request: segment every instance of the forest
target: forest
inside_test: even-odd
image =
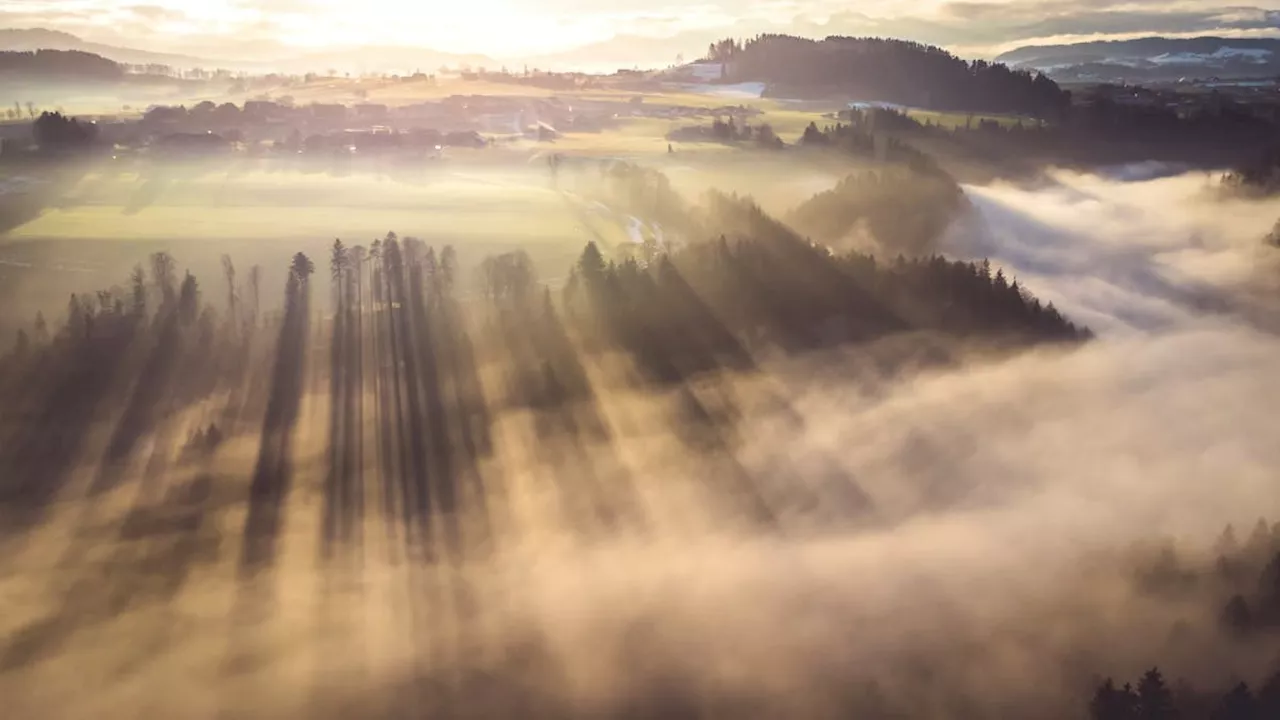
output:
[[[425,481],[442,470],[451,481],[430,483],[446,507],[465,473],[458,471],[487,445],[484,419],[495,411],[477,390],[482,367],[508,379],[510,403],[556,415],[590,400],[595,393],[582,363],[627,357],[624,385],[678,387],[721,372],[750,373],[763,355],[872,344],[892,336],[941,338],[919,343],[941,363],[970,343],[1014,349],[1040,343],[1079,343],[1091,335],[990,264],[949,260],[930,251],[942,216],[913,229],[894,222],[904,212],[891,204],[844,204],[840,197],[854,187],[867,187],[891,197],[895,183],[929,182],[904,168],[854,177],[797,211],[797,227],[813,226],[816,235],[839,235],[861,221],[875,233],[890,232],[879,247],[837,251],[813,242],[765,213],[749,198],[712,193],[703,209],[687,205],[659,173],[623,163],[605,172],[613,201],[707,240],[674,248],[650,242],[609,258],[595,242],[588,244],[557,293],[538,280],[530,257],[521,252],[489,257],[473,270],[460,270],[452,247],[438,252],[415,239],[390,234],[366,247],[334,243],[328,265],[330,305],[325,309],[313,297],[315,263],[299,252],[281,289],[262,288],[260,268],[238,277],[232,257],[224,258],[224,278],[214,281],[179,274],[174,257],[158,252],[117,286],[70,298],[61,322],[39,317],[22,329],[3,363],[0,464],[11,469],[3,490],[7,532],[38,521],[43,506],[54,498],[94,425],[114,424],[94,487],[111,489],[145,436],[173,432],[172,419],[199,406],[220,442],[260,423],[260,453],[253,476],[254,507],[245,536],[270,535],[271,521],[260,518],[288,492],[289,437],[297,417],[305,366],[325,368],[334,409],[330,446],[337,455],[350,452],[350,433],[372,420],[382,427],[381,468],[418,502],[427,503]],[[338,489],[357,481],[358,472],[345,455],[332,461]],[[958,188],[938,175],[936,194],[946,207],[957,208]],[[328,338],[329,354],[312,356],[308,339],[317,332]],[[378,397],[376,415],[368,417],[363,398]],[[270,358],[270,377],[251,377]],[[885,258],[873,255],[886,247],[901,248]]]
[[[11,470],[2,489],[4,535],[18,539],[44,519],[92,445],[97,448],[87,493],[106,498],[140,471],[144,487],[172,485],[166,478],[194,468],[194,484],[173,486],[163,504],[139,502],[120,528],[121,539],[167,539],[143,559],[164,582],[114,580],[109,592],[72,598],[59,613],[90,618],[122,605],[170,600],[206,558],[210,513],[231,498],[210,471],[247,436],[255,449],[245,479],[248,502],[237,565],[243,578],[255,577],[277,565],[289,498],[313,487],[321,497],[320,555],[330,563],[359,548],[366,516],[379,515],[397,543],[425,557],[454,563],[485,558],[513,518],[498,487],[480,480],[502,432],[498,418],[515,411],[533,413],[536,462],[553,464],[563,474],[555,491],[574,532],[593,537],[641,528],[647,522],[618,460],[587,449],[611,437],[599,399],[626,386],[648,393],[674,387],[681,399],[671,420],[679,444],[708,457],[732,451],[739,410],[718,377],[755,374],[771,351],[795,356],[830,347],[873,348],[888,337],[909,338],[918,350],[878,356],[884,373],[906,371],[904,363],[953,364],[966,343],[1013,353],[1035,346],[1075,347],[1092,336],[987,262],[960,262],[929,254],[884,259],[858,251],[838,253],[808,241],[743,198],[713,194],[708,214],[720,222],[720,236],[677,248],[653,247],[611,259],[593,242],[584,248],[558,293],[540,281],[528,256],[520,251],[486,258],[475,268],[459,268],[455,252],[391,233],[362,247],[335,240],[320,265],[300,252],[293,256],[282,288],[263,288],[257,266],[242,275],[226,256],[221,278],[198,280],[166,252],[155,253],[116,286],[70,297],[64,317],[53,324],[38,316],[0,363],[0,464]],[[1261,521],[1243,543],[1228,527],[1207,559],[1157,545],[1105,570],[1155,602],[1188,604],[1231,643],[1264,648],[1280,622],[1280,532]],[[1038,716],[1170,720],[1257,720],[1273,717],[1280,701],[1280,675],[1246,677],[1219,689],[1167,678],[1157,665],[1133,680],[1100,678],[1091,694]],[[759,528],[788,527],[756,479],[742,468],[706,477],[704,487],[736,522]],[[13,668],[57,652],[71,637],[56,625],[37,625],[0,647],[0,667]],[[307,398],[317,392],[327,397],[319,477],[296,468]],[[841,706],[870,718],[914,716],[854,677]],[[436,698],[448,712],[476,706],[478,697],[464,687]],[[638,706],[689,717],[705,716],[678,701],[649,698]],[[852,496],[833,522],[856,525],[862,501]],[[529,703],[532,699],[506,687],[487,702]],[[534,715],[563,716],[565,709],[543,698]],[[608,358],[624,358],[620,375],[601,375]],[[111,431],[95,441],[93,427],[103,424]],[[884,182],[873,175],[847,182]]]
[[[1211,622],[1215,623],[1237,652],[1244,654],[1270,646],[1280,623],[1280,525],[1273,526],[1260,518],[1246,539],[1240,541],[1233,526],[1228,526],[1207,553],[1197,552],[1191,557],[1182,556],[1168,545],[1156,545],[1131,571],[1132,581],[1142,594],[1168,601],[1189,601]],[[1155,666],[1134,680],[1105,678],[1098,685],[1087,707],[1091,720],[1121,720],[1135,718],[1195,720],[1261,720],[1280,716],[1280,669],[1271,657],[1252,680],[1238,679],[1220,688],[1197,686],[1185,680],[1171,681]]]
[[[125,74],[122,66],[98,55],[82,51],[42,49],[28,52],[0,51],[0,73],[15,76],[39,78],[59,78],[83,80],[118,80]]]
[[[1061,117],[1070,105],[1071,95],[1046,76],[1031,72],[1010,70],[1006,65],[979,60],[968,62],[939,48],[914,42],[875,38],[830,37],[820,41],[771,33],[741,42],[730,39],[711,45],[708,60],[725,63],[727,82],[763,81],[770,84],[770,94],[780,97],[841,95],[942,110],[1013,113],[1048,119]]]

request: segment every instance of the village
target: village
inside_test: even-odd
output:
[[[144,109],[78,116],[79,121],[92,125],[96,148],[111,150],[117,158],[195,156],[234,153],[255,156],[283,153],[321,156],[350,154],[391,155],[403,160],[439,157],[446,148],[481,148],[520,141],[553,142],[565,134],[603,133],[638,119],[699,122],[722,117],[743,119],[759,112],[745,105],[688,104],[668,101],[643,79],[622,75],[615,76],[620,81],[598,92],[586,93],[572,88],[561,94],[548,94],[539,86],[528,86],[528,94],[467,92],[410,102],[379,102],[369,100],[367,91],[344,92],[349,98],[297,100],[286,91],[260,95],[239,102],[204,100],[190,104],[155,104]],[[30,122],[21,120],[0,124],[1,156],[24,152],[39,142],[33,125],[42,108],[28,108]],[[479,89],[461,81],[459,90]],[[436,87],[434,77],[424,81]]]

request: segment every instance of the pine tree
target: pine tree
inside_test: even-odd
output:
[[[1097,689],[1089,707],[1091,720],[1133,720],[1136,716],[1136,709],[1138,705],[1138,699],[1132,690],[1131,686],[1127,684],[1121,689],[1116,688],[1112,679],[1107,678]]]
[[[195,278],[188,270],[181,285],[178,304],[179,316],[184,324],[191,324],[196,320],[199,308],[199,295],[198,284]]]
[[[1223,697],[1213,714],[1211,720],[1261,720],[1258,704],[1247,684],[1240,683]]]
[[[1172,694],[1158,668],[1151,668],[1141,679],[1138,685],[1139,713],[1138,717],[1142,720],[1173,720],[1178,717]]]
[[[147,297],[146,280],[146,276],[141,264],[135,266],[130,278],[132,289],[132,312],[137,317],[143,317],[146,313],[146,301]]]

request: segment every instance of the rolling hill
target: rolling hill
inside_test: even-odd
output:
[[[1280,39],[1264,38],[1245,39],[1212,37],[1180,38],[1149,37],[1122,41],[1103,41],[1073,44],[1023,47],[997,56],[996,61],[1015,67],[1042,70],[1056,80],[1070,82],[1148,82],[1211,79],[1250,79],[1269,78],[1280,75]]]
[[[29,29],[0,29],[0,51],[31,51],[43,49],[54,50],[71,50],[92,53],[123,64],[159,64],[182,68],[199,67],[229,67],[226,63],[214,60],[174,54],[160,53],[89,42],[69,33],[39,28]]]

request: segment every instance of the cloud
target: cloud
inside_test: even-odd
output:
[[[349,5],[328,0],[213,1],[161,0],[130,6],[102,0],[0,0],[0,18],[8,27],[46,27],[77,33],[90,40],[136,45],[144,49],[186,50],[193,46],[212,47],[246,34],[288,42],[358,44],[425,44],[512,57],[534,48],[563,50],[616,36],[637,35],[662,39],[647,60],[667,62],[678,53],[698,52],[713,39],[730,35],[747,36],[763,32],[788,32],[819,37],[830,34],[869,35],[900,37],[962,49],[965,53],[990,55],[1014,45],[1045,38],[1129,36],[1148,33],[1184,35],[1190,33],[1267,34],[1280,31],[1280,12],[1266,4],[1222,7],[1203,2],[1164,3],[1144,0],[1116,4],[1095,0],[1068,3],[1063,0],[961,0],[937,3],[861,3],[857,11],[827,0],[661,0],[657,3],[628,0],[610,3],[563,0],[518,3],[496,0],[444,10],[415,11],[414,17],[442,19],[408,32],[402,3],[368,2],[355,17]],[[522,28],[526,38],[485,28],[498,14]]]
[[[135,15],[142,19],[154,21],[159,20],[168,20],[185,18],[185,13],[174,9],[155,5],[137,5],[124,8],[125,12]]]

